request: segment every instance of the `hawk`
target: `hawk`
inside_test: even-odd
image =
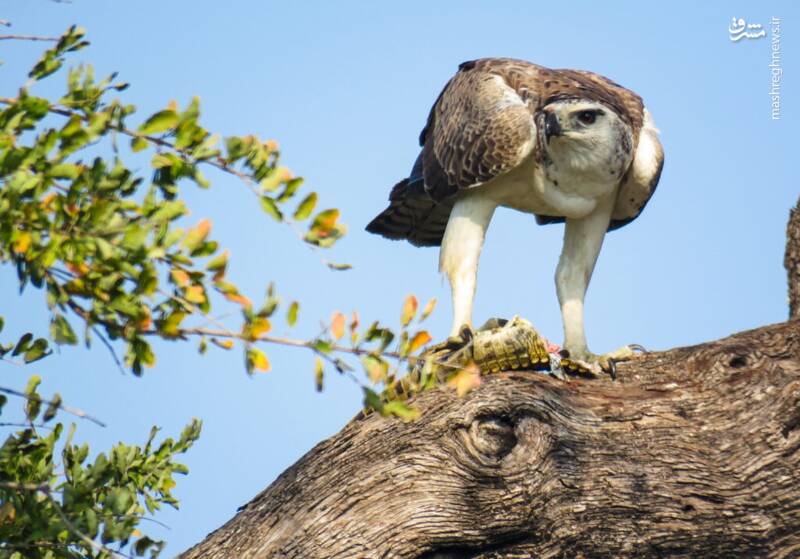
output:
[[[563,246],[555,277],[564,330],[564,347],[572,359],[594,367],[606,368],[610,360],[631,356],[631,345],[601,357],[589,352],[584,331],[584,297],[606,232],[627,225],[640,214],[655,190],[665,161],[655,125],[639,95],[598,74],[582,70],[551,69],[518,59],[488,58],[462,63],[435,101],[419,139],[422,149],[409,175],[392,188],[388,207],[367,226],[367,231],[392,239],[404,239],[416,246],[441,246],[439,267],[447,276],[452,290],[453,320],[451,336],[457,336],[463,326],[470,327],[479,258],[487,228],[498,205],[533,214],[538,224],[565,223]]]

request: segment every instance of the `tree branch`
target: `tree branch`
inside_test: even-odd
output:
[[[790,217],[787,226],[787,242],[785,251],[784,266],[787,272],[788,285],[789,315],[790,319],[795,319],[800,318],[800,199],[795,207],[790,212]]]
[[[39,41],[56,42],[60,39],[57,37],[53,37],[30,35],[0,35],[0,40],[14,40],[35,41]]]
[[[183,148],[178,147],[166,140],[153,136],[140,133],[124,127],[113,127],[113,130],[131,138],[136,138],[143,139],[153,144],[164,148],[179,154],[187,158],[193,159],[191,152]],[[198,160],[198,163],[204,163],[214,167],[226,173],[236,176],[244,182],[256,196],[260,196],[254,180],[251,176],[228,165],[224,158],[219,156],[214,158]],[[48,109],[51,113],[67,117],[76,117],[85,122],[89,120],[87,116],[77,111],[58,105],[50,105]],[[17,103],[18,99],[14,98],[0,97],[0,103],[8,105]]]
[[[107,427],[105,423],[98,419],[77,408],[71,407],[64,404],[45,399],[37,395],[31,395],[6,387],[0,387],[0,393],[3,393],[24,398],[28,400],[34,400],[49,405],[53,405],[65,412],[78,417],[92,422],[102,427]]]
[[[560,380],[532,371],[509,371],[483,376],[480,386],[461,399],[445,387],[424,392],[412,402],[422,413],[417,421],[405,422],[376,415],[360,416],[331,438],[319,444],[240,510],[236,516],[180,557],[184,559],[252,559],[264,557],[303,559],[378,557],[397,559],[505,559],[524,557],[662,558],[667,557],[794,557],[800,547],[800,323],[792,321],[737,334],[719,341],[645,355],[619,365],[618,381],[605,378]]]

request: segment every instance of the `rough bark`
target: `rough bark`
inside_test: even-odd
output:
[[[800,318],[800,200],[798,200],[797,206],[791,210],[789,221],[787,227],[787,243],[785,252],[784,265],[786,269],[788,277],[789,309],[790,319]]]
[[[719,341],[647,355],[619,366],[617,379],[561,381],[536,372],[507,372],[485,377],[480,387],[461,399],[446,388],[425,392],[414,401],[424,413],[419,421],[407,423],[374,415],[352,421],[340,433],[316,446],[229,521],[181,557],[188,558],[401,558],[418,559],[563,557],[800,557],[800,320],[737,334]]]

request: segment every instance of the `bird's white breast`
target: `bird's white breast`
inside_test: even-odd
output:
[[[500,205],[528,213],[576,218],[584,217],[594,210],[599,199],[605,197],[616,189],[618,182],[616,177],[599,182],[596,177],[582,173],[560,172],[556,169],[548,172],[531,155],[525,159],[521,165],[507,173],[496,178],[479,187],[485,195]]]

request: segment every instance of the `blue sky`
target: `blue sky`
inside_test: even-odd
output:
[[[200,95],[206,126],[224,135],[253,133],[280,141],[284,162],[319,192],[325,206],[339,206],[351,231],[330,256],[355,266],[349,272],[330,272],[283,227],[277,227],[253,205],[253,199],[237,180],[214,174],[211,191],[187,191],[194,218],[211,217],[215,235],[232,253],[231,278],[258,297],[271,279],[284,296],[301,300],[300,325],[290,335],[312,337],[334,310],[359,310],[363,319],[396,324],[402,299],[409,293],[441,300],[429,326],[435,338],[446,336],[450,319],[449,291],[437,271],[437,251],[389,241],[363,232],[365,224],[384,207],[391,186],[408,172],[418,151],[416,140],[433,100],[461,61],[488,56],[517,57],[548,66],[588,69],[605,75],[641,94],[661,131],[667,161],[657,192],[640,219],[607,237],[587,297],[587,334],[591,348],[600,353],[634,341],[654,350],[694,344],[787,318],[786,289],[782,262],[786,217],[797,196],[795,127],[798,123],[798,4],[790,2],[667,3],[521,2],[166,2],[0,1],[0,18],[12,21],[15,33],[58,34],[74,22],[87,28],[92,45],[71,60],[92,62],[100,75],[116,71],[133,86],[122,95],[145,113]],[[98,451],[119,440],[144,442],[153,423],[174,435],[194,415],[205,420],[203,437],[184,459],[192,472],[176,488],[182,510],[157,515],[171,530],[147,529],[170,542],[164,556],[174,555],[217,527],[316,443],[338,431],[359,409],[361,394],[353,383],[330,374],[325,392],[313,392],[312,356],[300,350],[272,348],[273,373],[247,378],[238,353],[211,352],[202,358],[187,344],[160,344],[157,366],[140,378],[120,374],[103,348],[71,348],[24,369],[0,364],[1,385],[21,387],[32,372],[44,375],[43,392],[61,391],[66,401],[106,420],[106,430],[82,422],[78,433]],[[547,336],[560,341],[561,327],[553,280],[562,234],[561,226],[538,227],[531,216],[500,210],[495,216],[481,260],[475,319],[519,314],[530,319]],[[5,338],[29,330],[47,332],[43,294],[31,290],[18,297],[14,271],[0,267],[0,315],[6,316]],[[766,25],[773,15],[782,19],[781,51],[783,67],[781,120],[770,119],[770,37],[730,42],[728,27],[733,16]],[[43,46],[0,42],[0,95],[12,96]]]

